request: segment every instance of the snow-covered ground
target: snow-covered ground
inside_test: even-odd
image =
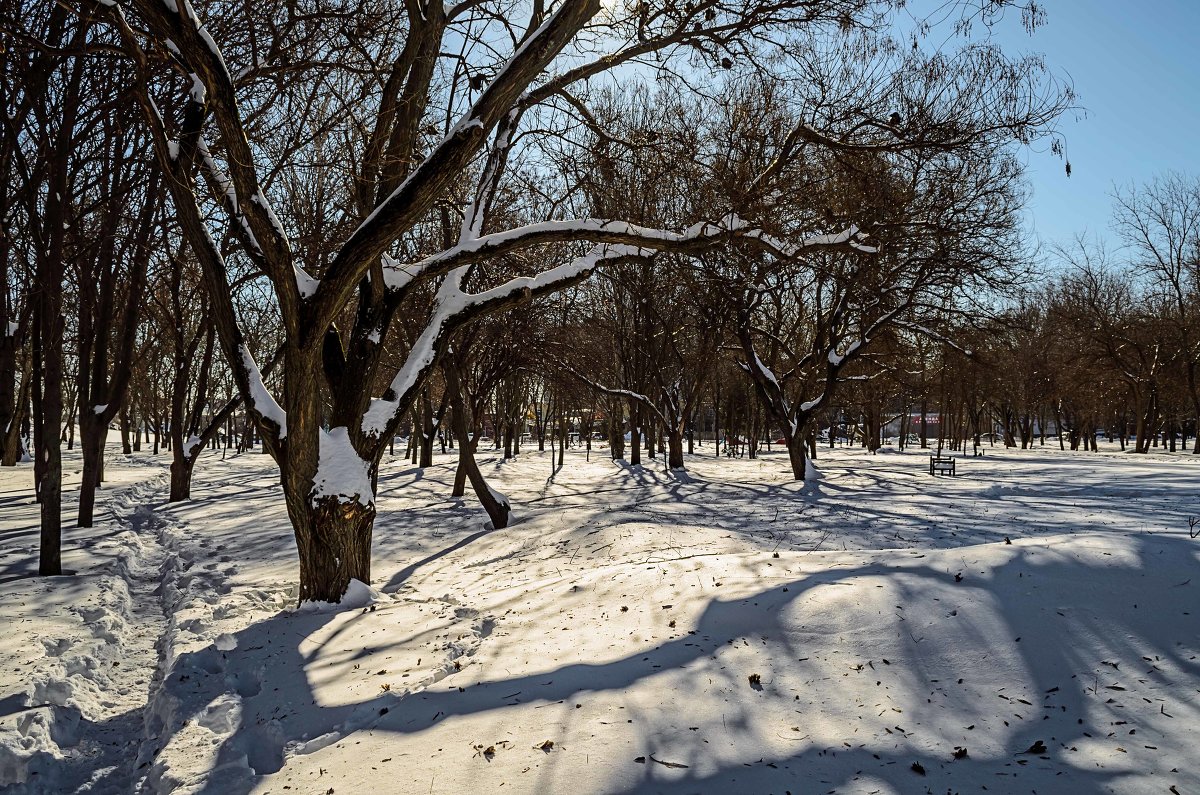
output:
[[[166,504],[166,457],[111,455],[97,528],[67,531],[65,559],[71,578],[34,578],[37,534],[27,466],[0,472],[0,788],[20,792],[132,792],[647,793],[1200,792],[1200,539],[1189,538],[1187,517],[1200,515],[1200,461],[1188,456],[1065,453],[1049,447],[960,459],[957,479],[929,477],[924,453],[820,451],[821,481],[807,487],[788,481],[786,457],[775,452],[756,461],[690,456],[686,476],[613,464],[602,450],[572,453],[552,479],[548,454],[527,453],[507,464],[484,456],[483,471],[513,502],[517,524],[490,533],[475,502],[449,499],[452,455],[423,470],[394,459],[381,472],[372,589],[358,588],[338,611],[295,610],[296,558],[275,471],[261,454],[201,458],[191,503]]]

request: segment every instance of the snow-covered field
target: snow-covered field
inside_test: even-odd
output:
[[[775,453],[756,461],[693,456],[683,477],[573,452],[551,480],[549,454],[527,453],[508,464],[485,457],[483,471],[513,500],[516,525],[490,533],[473,499],[451,500],[452,455],[421,471],[400,460],[384,463],[371,590],[357,589],[339,611],[294,611],[296,558],[274,469],[263,455],[201,458],[191,503],[166,504],[166,457],[111,455],[97,528],[67,531],[65,565],[74,577],[35,578],[37,531],[27,466],[0,473],[0,789],[17,792],[691,793],[1200,792],[1200,539],[1189,538],[1187,517],[1200,515],[1200,461],[1187,456],[1066,453],[1047,447],[959,460],[959,478],[930,478],[924,454],[821,450],[822,481],[807,489],[786,479],[787,459]]]

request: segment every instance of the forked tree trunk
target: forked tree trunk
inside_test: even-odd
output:
[[[315,494],[314,486],[320,467],[323,436],[321,390],[317,387],[321,365],[319,355],[289,346],[284,353],[284,408],[287,420],[287,438],[275,443],[285,501],[296,540],[300,566],[299,601],[340,602],[353,578],[369,585],[371,572],[371,548],[378,466],[377,457],[362,461],[367,479],[365,495]],[[329,472],[336,480],[346,476],[345,472]]]

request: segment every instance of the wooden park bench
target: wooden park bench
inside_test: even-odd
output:
[[[955,476],[955,459],[951,457],[942,457],[931,454],[929,465],[929,475],[943,474],[947,474],[951,476]]]

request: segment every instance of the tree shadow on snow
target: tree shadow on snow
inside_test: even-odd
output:
[[[346,705],[319,705],[312,683],[330,653],[345,661],[355,650],[338,648],[337,638],[360,622],[388,622],[389,605],[352,617],[315,651],[302,655],[297,639],[312,636],[331,620],[330,614],[282,613],[237,632],[235,651],[222,652],[212,645],[179,657],[166,688],[178,702],[169,725],[149,725],[154,747],[163,747],[188,726],[231,726],[200,792],[249,793],[257,777],[283,768],[288,754],[308,753],[366,730],[404,736],[421,732],[450,717],[488,714],[519,704],[548,704],[589,694],[619,698],[622,691],[663,674],[692,676],[698,691],[716,676],[739,688],[724,696],[745,722],[772,720],[773,711],[803,725],[819,716],[793,714],[792,697],[826,699],[830,715],[876,711],[851,703],[851,688],[801,685],[818,671],[798,627],[817,623],[833,633],[852,633],[863,616],[831,614],[826,601],[805,599],[826,586],[894,589],[897,602],[910,605],[939,596],[970,596],[981,621],[964,615],[921,626],[897,618],[888,649],[860,651],[892,656],[886,675],[908,684],[906,713],[879,717],[876,739],[830,717],[823,725],[845,730],[846,745],[824,737],[777,756],[768,748],[745,748],[743,759],[718,758],[699,732],[675,729],[707,718],[689,713],[700,696],[676,691],[673,711],[640,715],[646,756],[669,736],[672,758],[687,769],[629,762],[631,771],[617,782],[587,782],[586,791],[647,793],[828,791],[871,783],[901,792],[934,792],[981,784],[1002,792],[1101,792],[1120,785],[1131,770],[1078,763],[1074,747],[1111,734],[1109,713],[1124,715],[1120,733],[1132,744],[1167,739],[1200,716],[1194,694],[1200,671],[1191,646],[1200,635],[1200,613],[1183,600],[1200,581],[1196,544],[1181,535],[1129,537],[1126,548],[1080,562],[1067,548],[1023,545],[1003,549],[1009,560],[985,572],[968,571],[964,582],[904,551],[886,563],[838,567],[775,584],[748,597],[708,602],[693,631],[605,664],[575,663],[525,676],[482,680],[464,690],[444,686],[403,695],[386,692]],[[952,683],[983,676],[974,653],[985,645],[1010,656],[1012,665],[987,669],[1012,676],[1006,693],[1025,693],[1028,701],[999,706],[995,692],[967,694]],[[760,643],[772,665],[760,694],[746,688],[744,671],[728,671],[713,657],[741,637]],[[1187,759],[1165,760],[1160,769],[1180,768],[1161,783],[1197,792],[1200,776]],[[1123,703],[1163,699],[1163,715],[1142,726]],[[1157,671],[1169,666],[1191,681],[1175,692]],[[908,733],[883,735],[884,727],[902,720],[925,744],[910,742]],[[985,727],[1003,748],[978,750]],[[1000,711],[1025,714],[1002,728],[995,724]],[[951,759],[957,745],[976,746],[965,759]],[[545,765],[566,764],[565,755],[550,754]],[[1106,679],[1121,680],[1128,688],[1108,691]],[[1023,754],[1039,740],[1045,743],[1045,753]],[[881,679],[874,667],[858,675]],[[1055,602],[1054,595],[1069,594],[1069,604]],[[962,648],[949,648],[941,632]],[[455,671],[448,665],[435,682]]]

